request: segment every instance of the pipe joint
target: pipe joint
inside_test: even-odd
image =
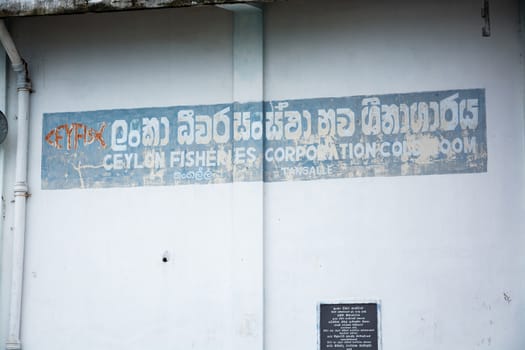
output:
[[[28,195],[28,187],[26,183],[16,183],[14,187],[14,193],[15,197],[20,196],[27,197]]]
[[[21,344],[22,343],[18,340],[14,341],[7,341],[6,344],[6,350],[20,350],[22,349]]]
[[[12,66],[13,70],[17,73],[17,90],[19,91],[24,90],[31,91],[31,82],[29,77],[29,73],[28,69],[27,64],[25,61],[21,61],[23,62],[19,64],[13,64]]]
[[[32,90],[32,86],[31,83],[26,74],[20,73],[19,73],[17,77],[17,90],[20,91],[30,91]]]
[[[15,72],[20,72],[26,70],[26,66],[25,62],[21,62],[23,63],[16,64],[12,64],[12,67]]]

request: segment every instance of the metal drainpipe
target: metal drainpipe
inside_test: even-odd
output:
[[[29,111],[29,97],[31,90],[31,84],[26,63],[22,60],[10,35],[6,28],[4,21],[0,19],[0,41],[11,61],[13,70],[17,73],[18,111],[18,123],[14,195],[15,199],[14,210],[14,220],[12,264],[8,337],[6,345],[6,350],[21,350],[21,344],[20,333],[21,319],[22,293],[23,276],[24,254],[25,227],[26,221],[26,201],[28,196],[27,177],[28,145]]]

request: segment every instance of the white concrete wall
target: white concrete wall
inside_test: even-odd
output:
[[[35,92],[32,96],[31,116],[29,181],[31,196],[28,206],[28,216],[22,336],[24,349],[129,349],[162,348],[169,343],[183,349],[207,349],[228,348],[234,338],[231,319],[233,309],[231,275],[232,225],[232,185],[219,186],[135,188],[88,191],[41,191],[40,186],[40,166],[42,131],[42,113],[47,112],[230,102],[232,98],[232,16],[228,11],[211,8],[24,19],[13,21],[12,32],[21,52],[31,68]],[[9,110],[13,126],[17,99],[11,94]],[[8,147],[10,165],[14,151],[13,132]],[[170,252],[171,260],[167,263],[161,262],[164,251]],[[6,182],[10,187],[13,179],[10,173]],[[7,215],[13,215],[11,205]]]
[[[488,152],[488,172],[484,174],[352,179],[344,180],[269,184],[265,185],[266,279],[266,347],[273,350],[314,349],[316,341],[316,302],[354,298],[377,298],[383,300],[383,349],[469,349],[488,347],[517,350],[525,348],[522,326],[525,320],[524,248],[525,230],[523,216],[525,212],[522,91],[517,1],[491,1],[492,37],[481,37],[480,1],[355,1],[291,2],[269,6],[266,15],[266,100],[441,90],[461,88],[486,88]],[[507,293],[513,301],[506,303],[503,293]]]
[[[492,37],[481,38],[480,1],[401,1],[329,0],[318,2],[292,0],[267,6],[265,13],[265,100],[271,100],[475,88],[485,88],[487,104],[488,172],[479,174],[350,179],[266,184],[264,189],[265,275],[265,348],[273,350],[316,349],[316,305],[319,301],[374,297],[382,300],[384,349],[467,349],[489,346],[499,349],[524,349],[525,341],[520,329],[525,320],[524,247],[525,229],[523,87],[517,1],[492,1]],[[43,113],[104,109],[208,104],[232,101],[232,14],[216,7],[127,13],[20,19],[11,21],[14,38],[31,68],[36,93],[32,94],[29,179],[31,197],[29,201],[22,336],[24,349],[137,349],[146,347],[184,349],[228,349],[244,331],[233,324],[235,309],[232,252],[233,213],[233,185],[220,185],[53,191],[40,191],[40,166]],[[3,243],[9,248],[12,211],[9,195]],[[14,131],[6,144],[8,170],[14,165]],[[16,103],[11,77],[8,115],[14,127]],[[8,289],[8,276],[2,275],[2,299]],[[7,170],[5,185],[12,192],[12,174]],[[163,251],[170,251],[171,262],[161,263]],[[3,261],[9,262],[10,250],[4,247]]]

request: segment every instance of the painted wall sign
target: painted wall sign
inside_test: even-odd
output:
[[[319,334],[318,343],[318,350],[334,350],[338,349],[347,350],[358,350],[362,349],[377,350],[381,349],[380,316],[380,308],[378,302],[345,302],[329,304],[321,303],[318,307],[318,320],[319,324],[318,329]]]
[[[279,181],[378,176],[418,175],[485,172],[487,168],[485,94],[483,89],[473,89],[416,93],[278,101],[156,108],[109,110],[44,114],[42,148],[42,189],[53,189],[191,184],[213,184],[237,181]]]

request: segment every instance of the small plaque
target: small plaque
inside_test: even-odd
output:
[[[358,301],[358,302],[326,303],[319,304],[319,350],[381,350],[380,331],[380,306],[379,302]]]

